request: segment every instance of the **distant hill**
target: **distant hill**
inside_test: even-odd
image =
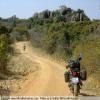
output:
[[[39,13],[35,13],[33,17],[33,18],[42,19],[51,19],[57,21],[73,22],[78,21],[83,21],[90,20],[86,15],[83,10],[79,9],[76,11],[70,8],[63,5],[64,6],[62,6],[58,9],[53,11],[47,10],[45,10]]]

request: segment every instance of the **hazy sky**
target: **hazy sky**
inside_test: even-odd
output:
[[[70,7],[75,10],[79,8],[83,9],[88,16],[92,19],[95,19],[93,18],[98,19],[96,18],[100,19],[100,0],[0,0],[0,17],[6,18],[11,16],[14,15],[15,15],[20,18],[27,18],[32,16],[35,12],[39,12],[43,10],[48,9],[53,10],[59,8],[59,6],[64,5],[68,6],[69,7]]]

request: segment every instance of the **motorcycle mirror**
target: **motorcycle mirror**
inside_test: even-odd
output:
[[[80,53],[79,58],[80,61],[83,57],[82,53]]]

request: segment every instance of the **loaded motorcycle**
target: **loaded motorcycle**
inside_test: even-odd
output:
[[[64,73],[65,78],[65,82],[69,82],[68,86],[69,86],[70,89],[73,94],[73,96],[78,96],[78,95],[80,92],[80,90],[82,86],[82,81],[85,80],[86,80],[86,71],[84,70],[80,71],[80,61],[82,58],[83,57],[79,57],[76,59],[72,59],[68,61],[68,65],[66,66],[67,70],[69,67],[69,70]]]

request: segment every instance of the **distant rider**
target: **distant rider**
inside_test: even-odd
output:
[[[26,48],[26,45],[24,44],[23,49],[25,52]]]

